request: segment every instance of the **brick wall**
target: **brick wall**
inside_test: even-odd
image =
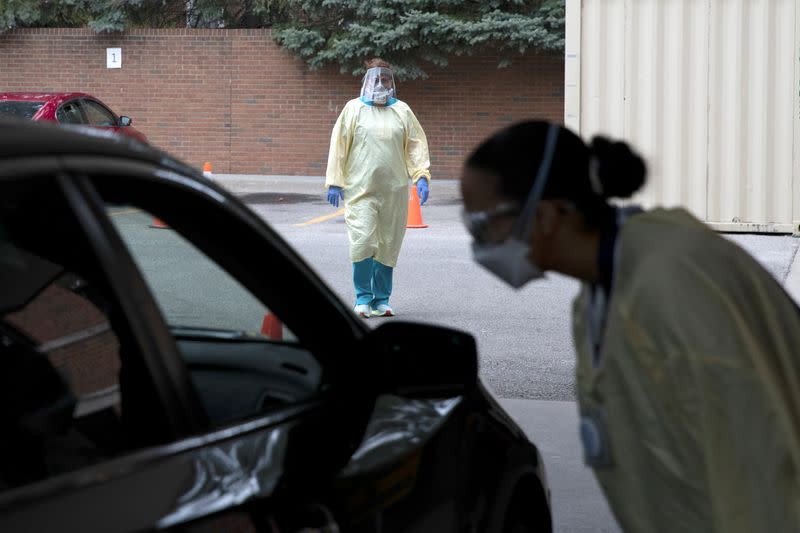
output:
[[[331,127],[346,100],[358,96],[360,80],[333,71],[308,72],[304,64],[279,48],[271,38],[270,30],[135,30],[117,35],[99,35],[83,29],[33,29],[0,34],[0,91],[24,90],[81,91],[93,93],[119,113],[133,117],[135,126],[146,134],[151,142],[198,167],[209,160],[217,173],[324,175]],[[432,152],[433,177],[457,177],[464,157],[485,135],[516,120],[535,117],[563,121],[563,58],[559,55],[533,54],[516,61],[511,68],[498,70],[496,56],[457,57],[446,70],[431,70],[429,79],[398,83],[398,96],[410,104],[426,132]],[[122,69],[106,69],[106,47],[122,47]]]

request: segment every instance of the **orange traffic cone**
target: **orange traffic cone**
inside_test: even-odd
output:
[[[261,329],[261,334],[272,340],[283,340],[283,326],[281,322],[274,314],[267,312],[264,317]]]
[[[154,217],[151,224],[150,225],[151,228],[164,229],[169,229],[169,226],[159,219]]]
[[[210,162],[205,162],[203,166],[203,174],[205,177],[209,177],[209,178],[213,176],[212,171],[212,166]]]
[[[424,224],[421,213],[420,201],[416,186],[412,185],[410,189],[408,208],[407,228],[427,228],[428,224]]]

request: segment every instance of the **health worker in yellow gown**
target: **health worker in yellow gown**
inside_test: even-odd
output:
[[[397,98],[393,72],[387,62],[374,58],[367,63],[367,70],[362,83],[361,96],[348,102],[337,119],[332,132],[326,176],[327,199],[332,205],[338,207],[340,199],[344,201],[355,292],[355,313],[362,317],[395,315],[389,301],[392,291],[393,270],[397,263],[406,228],[409,193],[408,179],[416,186],[422,205],[427,200],[430,176],[429,152],[425,133],[408,105]]]
[[[462,182],[465,224],[472,235],[474,260],[513,287],[520,287],[551,270],[583,282],[573,308],[573,333],[576,352],[576,392],[585,461],[593,470],[624,532],[651,533],[697,532],[710,533],[800,532],[800,311],[778,281],[750,255],[681,208],[644,210],[609,202],[609,198],[628,199],[646,182],[645,162],[623,142],[596,137],[587,145],[578,135],[557,124],[531,120],[506,128],[483,142],[466,161]]]

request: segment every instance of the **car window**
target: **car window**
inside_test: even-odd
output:
[[[108,213],[141,272],[169,327],[207,417],[213,426],[221,426],[310,399],[319,394],[322,386],[322,368],[318,361],[276,314],[223,267],[183,236],[143,209],[128,205],[108,205]],[[223,235],[219,235],[223,245],[226,241]]]
[[[221,267],[186,239],[149,213],[136,207],[109,205],[108,213],[144,276],[170,328],[181,333],[218,331],[243,337],[264,338],[278,342],[296,342],[296,337],[264,304]]]
[[[84,236],[50,182],[15,184],[0,181],[0,291],[0,405],[0,490],[13,488],[94,464],[139,447],[163,441],[166,434],[156,434],[162,427],[160,414],[164,410],[154,399],[153,386],[132,343],[124,320],[120,320],[119,308]]]
[[[61,105],[57,111],[56,114],[57,121],[62,124],[85,124],[84,119],[80,109],[79,102],[77,101],[69,101]]]
[[[45,104],[42,102],[20,101],[7,101],[0,101],[0,117],[12,117],[26,119],[31,119],[41,108]]]
[[[112,127],[117,125],[115,115],[102,105],[94,101],[84,99],[83,103],[84,108],[90,125],[103,127]]]

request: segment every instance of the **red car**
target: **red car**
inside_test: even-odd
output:
[[[0,93],[0,117],[14,117],[39,121],[53,121],[63,124],[85,125],[104,130],[109,130],[127,135],[142,142],[147,142],[146,136],[132,126],[132,119],[127,116],[118,116],[98,99],[86,93],[74,92],[60,92],[56,93],[38,92]]]

